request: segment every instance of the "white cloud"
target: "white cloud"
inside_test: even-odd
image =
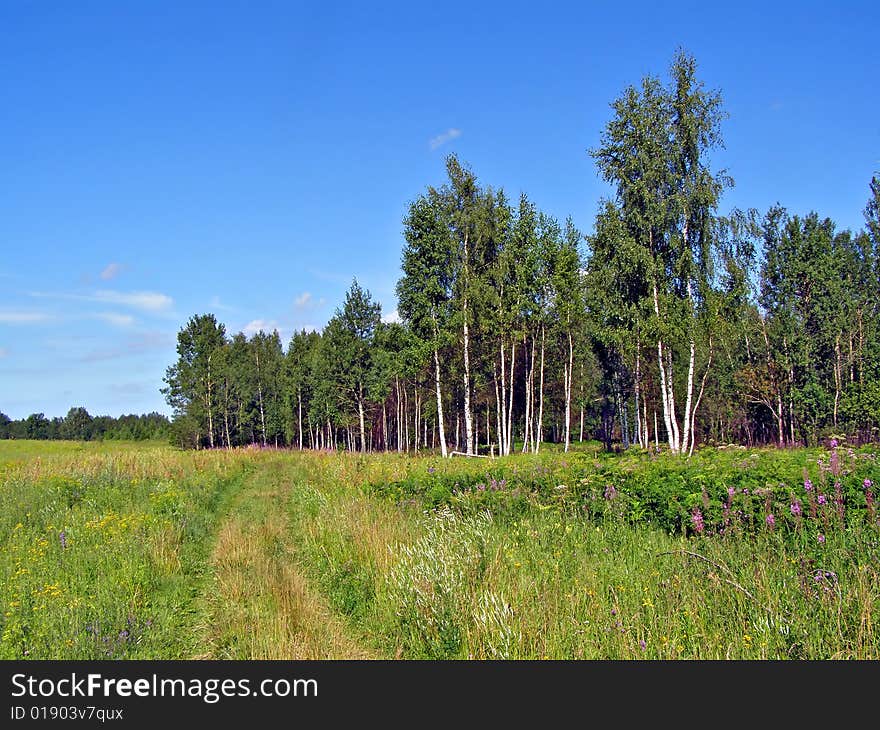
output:
[[[462,133],[460,129],[456,128],[449,128],[449,129],[429,140],[429,146],[431,150],[435,150],[444,144],[461,136]]]
[[[61,292],[56,293],[50,292],[30,292],[30,296],[37,298],[49,298],[95,302],[125,306],[156,314],[163,313],[169,313],[173,304],[173,300],[170,296],[157,292],[144,291],[124,292],[113,290],[98,290],[91,294],[73,294]]]
[[[9,310],[4,311],[0,311],[0,323],[5,324],[27,324],[31,323],[44,322],[53,318],[50,315],[40,312]]]
[[[145,291],[133,292],[122,292],[110,290],[100,290],[95,292],[93,300],[127,306],[149,312],[161,312],[169,310],[173,303],[173,298],[161,293]]]
[[[110,312],[103,313],[98,313],[91,315],[92,318],[101,320],[113,325],[123,327],[131,326],[135,322],[134,317],[130,315]]]
[[[174,337],[167,333],[161,332],[146,332],[124,341],[120,347],[105,349],[94,350],[79,358],[82,362],[96,362],[131,357],[158,350],[170,349],[174,343]]]
[[[103,280],[111,280],[117,276],[122,271],[123,267],[120,263],[112,262],[103,269],[100,274],[100,278]]]
[[[280,335],[281,329],[276,320],[253,319],[242,328],[243,333],[248,336],[252,336],[261,331],[269,333],[277,329]]]
[[[312,295],[309,291],[304,292],[295,299],[294,305],[296,309],[304,309],[311,303],[312,299]]]
[[[386,323],[397,323],[402,322],[397,308],[390,313],[382,317],[382,321]]]

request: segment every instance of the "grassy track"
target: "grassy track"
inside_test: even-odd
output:
[[[286,507],[291,495],[303,487],[304,471],[300,464],[275,456],[264,459],[258,470],[248,476],[218,531],[210,561],[213,574],[204,599],[206,659],[361,659],[373,656],[351,637],[343,624],[327,606],[322,596],[311,587],[299,568]]]

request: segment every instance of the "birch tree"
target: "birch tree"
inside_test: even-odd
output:
[[[411,204],[404,220],[404,246],[401,266],[403,274],[396,287],[399,314],[417,342],[431,356],[436,403],[437,428],[442,456],[448,455],[444,418],[442,377],[440,354],[447,342],[452,298],[452,242],[445,222],[441,200],[430,191]]]

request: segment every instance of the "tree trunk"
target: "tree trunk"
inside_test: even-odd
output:
[[[396,419],[397,441],[397,449],[398,453],[402,452],[402,421],[401,423],[402,413],[401,393],[400,386],[399,377],[395,375],[396,405]]]
[[[500,351],[501,379],[501,389],[500,414],[501,422],[499,430],[499,455],[507,454],[507,387],[506,372],[505,349],[504,341],[502,336]],[[496,393],[496,399],[498,394]]]
[[[514,389],[515,359],[516,361],[516,341],[514,340],[511,346],[510,377],[510,383],[507,432],[505,454],[509,455],[512,451],[513,447],[513,411]]]
[[[258,379],[259,411],[260,409],[261,428],[262,434],[261,439],[264,448],[267,444],[266,431],[265,418],[262,393],[261,383]]]
[[[503,432],[502,425],[504,422],[502,415],[504,397],[499,392],[498,376],[495,364],[493,362],[493,377],[495,392],[496,418],[496,436],[499,456],[503,454]],[[501,354],[503,363],[503,355],[504,351],[502,345]],[[503,378],[503,369],[502,371],[502,380]]]
[[[639,446],[646,449],[647,445],[643,439],[643,428],[640,404],[641,378],[640,355],[640,338],[637,337],[635,353],[635,367],[634,390],[636,425],[638,433]]]
[[[539,402],[535,446],[535,453],[538,454],[543,434],[544,376],[545,354],[545,327],[542,323],[541,336],[540,365],[539,384]],[[569,359],[569,379],[568,400],[566,405],[567,411],[567,421],[570,414],[570,396],[571,390],[570,386],[572,362],[572,356]],[[569,343],[571,348],[571,337],[569,332]],[[566,452],[568,449],[568,440],[566,440]]]
[[[463,302],[463,351],[464,373],[463,377],[464,383],[464,417],[466,448],[466,452],[469,456],[473,454],[473,426],[471,408],[470,381],[469,342],[467,301],[466,295]]]
[[[414,413],[414,449],[415,453],[419,453],[419,433],[420,429],[419,426],[421,418],[421,400],[419,390],[417,384],[414,387],[415,406]]]
[[[367,449],[367,433],[364,427],[364,387],[360,386],[358,397],[358,422],[360,423],[361,431],[361,452],[364,453]]]
[[[302,397],[301,390],[298,390],[297,394],[298,404],[298,432],[299,450],[301,451],[303,448],[303,439],[302,416]]]
[[[526,453],[530,442],[532,411],[534,403],[534,365],[535,359],[534,355],[535,339],[533,336],[532,341],[532,350],[531,357],[524,373],[525,399],[524,434],[522,453]],[[527,337],[523,336],[524,348],[524,354],[528,357]]]
[[[404,441],[405,451],[409,454],[410,448],[408,410],[408,395],[406,387],[406,382],[403,385],[403,393],[404,403],[403,407],[404,423]]]
[[[491,445],[491,437],[490,414],[489,400],[487,397],[486,406],[486,447],[487,451],[490,451]]]
[[[677,446],[675,442],[670,411],[670,404],[669,400],[670,390],[667,383],[667,375],[664,363],[664,356],[662,338],[658,336],[657,342],[658,362],[661,384],[661,397],[663,408],[664,423],[666,428],[669,446],[672,453],[678,453]],[[659,320],[660,316],[657,286],[655,281],[653,284],[653,298],[655,315]],[[668,375],[671,379],[672,374]]]
[[[835,361],[834,365],[835,391],[833,409],[833,427],[837,430],[838,409],[842,383],[842,364],[841,359],[840,336],[838,335],[835,340]]]
[[[693,398],[693,390],[695,366],[695,341],[693,329],[695,316],[691,281],[688,277],[687,287],[688,305],[690,309],[689,338],[689,361],[687,379],[685,408],[683,416],[684,431],[681,446],[682,451],[689,449],[691,440],[691,431],[693,420],[691,413]],[[685,241],[687,238],[687,225],[684,229]]]
[[[214,447],[213,423],[212,416],[212,380],[210,367],[210,363],[213,352],[208,357],[208,363],[206,389],[206,404],[208,419],[209,444],[212,450]]]
[[[571,329],[568,332],[568,366],[565,370],[565,451],[568,451],[568,445],[571,438],[571,386],[572,374],[574,370],[574,344],[571,337]],[[544,334],[542,329],[541,336],[541,406],[543,411],[544,391]]]
[[[437,406],[437,423],[442,457],[446,458],[448,454],[445,436],[442,402],[441,380],[439,356],[438,350],[434,348],[435,378]]]
[[[228,379],[224,379],[224,425],[227,449],[231,448],[231,444],[228,413],[229,413],[228,394],[229,388]]]
[[[708,374],[711,366],[712,358],[712,341],[710,337],[708,344],[708,355],[706,369],[702,378],[699,392],[693,407],[691,414],[690,443],[688,449],[688,455],[691,456],[693,452],[695,444],[695,421],[696,413],[704,393],[705,386]]]

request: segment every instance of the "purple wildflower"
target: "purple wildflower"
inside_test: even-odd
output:
[[[766,524],[772,529],[775,525],[775,518],[773,514],[772,513],[768,513],[765,519]]]
[[[809,492],[813,489],[813,485],[810,479],[808,477],[804,482],[804,487],[807,492]]]
[[[820,533],[817,536],[817,541],[820,543],[824,544],[825,542],[825,538],[824,534]]]
[[[642,638],[639,642],[640,649],[645,652],[647,644],[645,640]]]
[[[694,529],[698,534],[702,534],[704,530],[704,521],[702,513],[698,508],[694,508],[691,517],[692,522]]]
[[[605,499],[610,501],[614,499],[617,495],[617,491],[613,484],[608,484],[605,489],[604,494]]]
[[[802,509],[801,504],[796,497],[792,502],[790,506],[791,514],[796,517],[800,517],[802,514]]]
[[[872,489],[873,484],[870,479],[865,479],[864,482],[865,489],[866,507],[868,512],[869,518],[872,523],[875,521],[875,510],[874,497]]]
[[[832,438],[830,442],[831,449],[832,448],[837,448],[838,444],[838,442],[836,438]]]
[[[67,542],[66,533],[63,529],[59,534],[60,545],[63,550],[67,548]]]
[[[821,494],[817,496],[817,501],[819,505],[825,505],[827,501],[825,494]]]
[[[728,488],[727,492],[730,499],[734,498],[735,492],[735,488],[733,487],[728,487]]]
[[[834,476],[838,476],[840,474],[839,457],[837,451],[833,451],[831,455],[830,460],[829,470]]]
[[[873,486],[873,482],[869,479],[866,478],[863,483],[863,487],[867,490],[872,488],[871,487]]]

